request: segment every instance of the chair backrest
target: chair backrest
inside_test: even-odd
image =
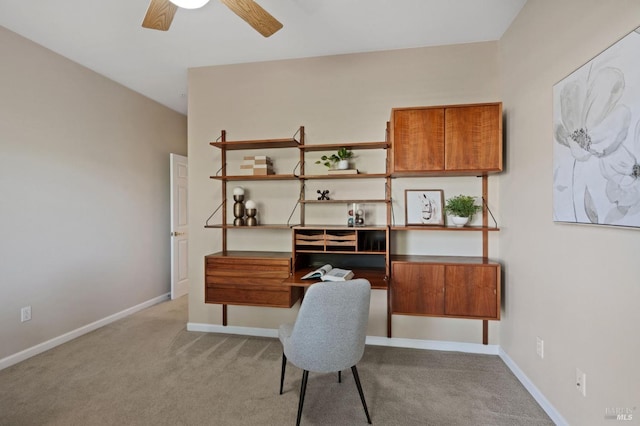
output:
[[[344,370],[357,364],[364,352],[370,302],[371,286],[365,278],[341,282],[324,282],[311,285],[306,293],[291,334],[284,347],[287,358],[295,365],[305,370],[320,372],[332,372]]]

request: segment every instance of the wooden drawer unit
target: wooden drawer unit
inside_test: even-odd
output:
[[[302,288],[286,286],[282,284],[291,274],[291,257],[290,253],[268,252],[228,252],[224,254],[223,252],[205,256],[205,303],[281,307],[289,308],[302,296]]]
[[[500,320],[500,265],[477,258],[464,258],[457,263],[456,259],[452,257],[430,261],[392,261],[392,313],[402,314]]]

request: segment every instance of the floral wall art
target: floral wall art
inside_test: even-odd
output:
[[[640,227],[640,28],[638,28],[553,86],[554,162],[553,180],[554,200],[554,221],[563,222]]]

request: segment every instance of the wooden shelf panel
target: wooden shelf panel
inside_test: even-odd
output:
[[[383,225],[379,226],[360,226],[356,227],[344,225],[328,225],[318,224],[308,225],[300,225],[294,226],[295,229],[318,230],[325,230],[330,231],[335,230],[339,230],[362,231],[360,230],[369,231],[374,230],[385,231],[388,227]]]
[[[406,262],[425,263],[444,264],[457,265],[455,264],[464,265],[498,264],[497,263],[481,256],[448,256],[426,255],[391,255],[390,258],[391,262]]]
[[[370,203],[368,204],[379,203],[388,203],[392,200],[388,199],[358,199],[360,200],[353,199],[348,200],[299,200],[300,203],[307,204],[350,204],[354,203],[363,204]]]
[[[221,251],[206,256],[207,258],[211,257],[232,258],[265,258],[284,259],[291,258],[292,254],[291,252],[265,251],[256,251],[234,250],[229,250],[225,252]]]
[[[300,146],[300,142],[293,138],[282,138],[280,139],[250,140],[240,141],[211,142],[210,145],[221,149],[231,150],[267,149],[278,148],[292,148]]]
[[[355,179],[378,178],[385,178],[389,177],[389,174],[383,173],[376,174],[374,173],[360,173],[356,174],[343,174],[331,175],[327,174],[317,175],[301,175],[297,177],[304,180],[319,179]]]
[[[424,226],[392,226],[391,229],[393,231],[454,231],[495,231],[499,231],[501,228],[493,227],[471,226],[458,227],[450,226],[436,226],[426,225]]]
[[[348,142],[350,143],[336,144],[329,144],[307,145],[301,145],[298,147],[302,150],[311,152],[312,151],[328,151],[337,150],[344,147],[351,150],[356,149],[356,150],[369,149],[386,149],[390,147],[390,144],[386,142]]]
[[[366,279],[370,282],[373,289],[388,289],[388,278],[385,273],[384,269],[373,268],[369,269],[361,268],[353,268],[354,275],[354,279],[362,278]],[[319,280],[302,280],[301,277],[317,268],[304,268],[295,271],[290,277],[283,282],[283,285],[298,287],[307,287],[315,283],[319,282]]]
[[[322,254],[347,254],[370,255],[385,255],[387,251],[368,251],[346,250],[335,250],[331,249],[325,250],[314,250],[296,249],[296,253],[305,253],[307,254],[311,253]],[[300,244],[303,245],[317,245],[315,244]],[[327,244],[328,247],[331,244]],[[330,246],[336,246],[335,245]]]
[[[256,226],[236,226],[232,224],[223,225],[206,225],[205,228],[222,229],[236,229],[240,230],[251,229],[290,229],[299,225],[295,224],[288,225],[286,224],[260,224]]]
[[[273,175],[237,175],[215,176],[210,176],[211,179],[226,181],[248,181],[271,180],[296,180],[300,178],[292,174],[283,175],[281,174],[275,174]]]

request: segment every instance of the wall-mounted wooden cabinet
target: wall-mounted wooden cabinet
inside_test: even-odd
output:
[[[400,314],[434,316],[443,316],[492,320],[498,320],[500,316],[500,264],[481,258],[456,257],[402,256],[392,257],[391,265],[393,278],[392,295],[392,312]]]
[[[283,286],[282,282],[290,276],[291,270],[291,254],[287,252],[262,252],[228,251],[205,256],[205,303],[279,307],[290,308],[302,296],[302,289],[295,287]]]
[[[391,122],[391,138],[392,174],[397,176],[408,175],[459,174],[457,175],[494,173],[502,171],[502,103],[490,103],[488,104],[458,105],[431,107],[398,108],[392,109]]]

